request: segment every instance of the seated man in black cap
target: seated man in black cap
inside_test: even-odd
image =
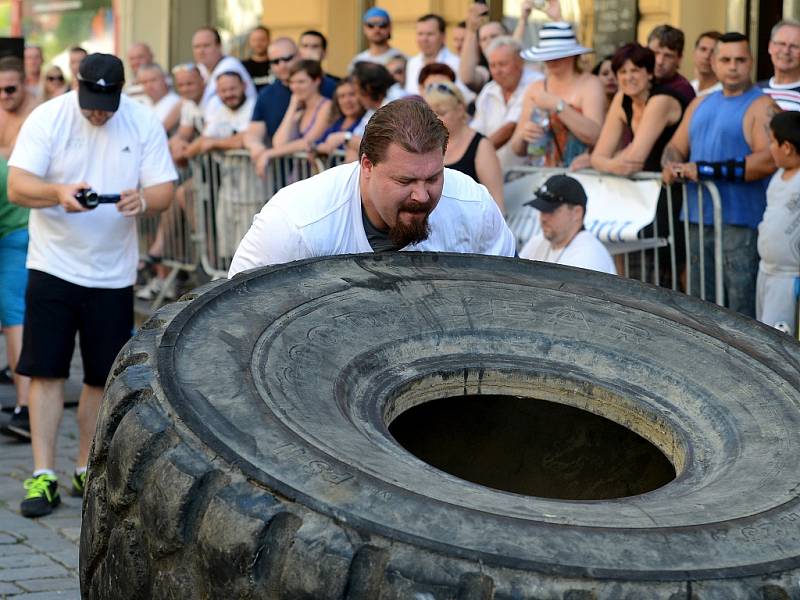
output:
[[[106,378],[114,359],[131,334],[133,326],[133,292],[138,256],[135,216],[159,212],[169,207],[177,178],[162,125],[150,109],[120,94],[125,77],[121,60],[109,54],[92,54],[83,59],[78,71],[79,88],[35,108],[22,126],[9,162],[8,193],[11,202],[31,208],[29,223],[28,277],[22,351],[16,372],[32,377],[29,395],[31,432],[34,461],[33,477],[25,482],[26,496],[20,508],[26,518],[49,514],[60,502],[55,471],[55,445],[64,404],[63,383],[68,376],[76,335],[79,331],[85,378],[78,407],[79,447],[72,493],[82,495],[86,477],[86,465]]]
[[[540,221],[543,237],[534,236],[522,249],[519,254],[521,258],[577,267],[616,275],[614,263],[608,251],[595,236],[584,228],[583,221],[585,216],[587,197],[582,185],[574,178],[564,175],[556,175],[549,178],[534,194],[534,199],[526,204],[532,206],[540,211]]]

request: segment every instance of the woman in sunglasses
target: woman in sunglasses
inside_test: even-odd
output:
[[[288,108],[272,140],[273,147],[263,151],[256,160],[256,172],[264,177],[268,161],[272,158],[289,155],[298,152],[309,151],[325,130],[330,120],[331,101],[320,94],[323,73],[319,62],[312,60],[300,60],[292,67],[289,76],[289,87],[292,93]]]
[[[63,72],[60,67],[53,65],[46,71],[43,86],[43,101],[46,101],[63,94],[70,90],[68,86],[67,86]]]
[[[486,187],[500,209],[504,213],[503,185],[501,168],[494,147],[489,140],[469,127],[465,100],[461,91],[451,81],[441,81],[428,84],[424,91],[424,99],[448,129],[449,139],[444,158],[446,167],[461,171]]]

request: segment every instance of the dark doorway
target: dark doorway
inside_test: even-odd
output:
[[[749,4],[756,1],[758,6],[757,32],[751,32],[752,42],[757,49],[756,81],[761,81],[767,79],[773,75],[773,69],[768,50],[768,46],[771,30],[774,25],[783,18],[783,0],[750,0]]]

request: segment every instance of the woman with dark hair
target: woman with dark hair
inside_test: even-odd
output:
[[[686,108],[686,101],[682,95],[670,89],[654,85],[655,54],[651,50],[636,43],[630,43],[617,50],[612,59],[612,67],[617,77],[620,89],[614,97],[598,141],[591,156],[591,166],[599,171],[627,176],[640,171],[661,171],[661,155],[678,127]],[[655,217],[660,236],[667,235],[669,228],[669,213],[663,187]],[[673,284],[669,252],[661,252],[659,256],[660,283],[668,287]],[[685,261],[683,228],[677,227],[674,232],[673,243],[679,273]],[[676,224],[681,204],[677,189],[673,194],[672,219]],[[630,258],[631,276],[644,267],[633,254]],[[625,136],[632,137],[632,141],[618,152],[619,144]],[[642,231],[643,236],[652,236],[654,231],[651,225]]]
[[[449,81],[455,83],[456,79],[456,75],[452,68],[448,65],[443,63],[431,63],[424,66],[420,71],[418,79],[419,88],[422,93],[429,84]]]
[[[269,159],[312,149],[311,145],[320,137],[329,123],[331,107],[331,102],[320,93],[323,72],[318,61],[310,60],[301,60],[292,67],[289,78],[289,87],[292,93],[288,108],[272,140],[273,147],[266,150],[258,158],[256,164],[256,173],[263,174]]]
[[[629,43],[619,49],[612,58],[612,67],[618,79],[620,90],[615,95],[591,158],[591,164],[596,170],[626,176],[639,171],[660,171],[663,150],[680,123],[686,106],[682,97],[670,90],[653,85],[655,56],[651,50],[636,43]],[[633,135],[631,143],[617,153],[617,149],[627,131]]]
[[[612,67],[612,61],[613,55],[607,55],[597,63],[592,70],[592,74],[597,75],[603,85],[609,105],[618,90],[618,83]]]
[[[347,133],[351,134],[362,118],[365,111],[358,99],[354,77],[351,75],[341,80],[337,86],[334,94],[330,125],[320,137],[314,149],[321,154],[329,154],[338,149],[343,149]]]

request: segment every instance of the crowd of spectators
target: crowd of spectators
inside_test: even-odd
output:
[[[416,23],[416,53],[408,57],[392,44],[392,18],[386,10],[374,6],[363,14],[362,25],[367,48],[351,58],[345,73],[331,74],[322,68],[331,49],[323,32],[306,30],[296,39],[271,37],[270,29],[260,25],[248,33],[248,56],[242,60],[225,54],[219,32],[210,26],[197,29],[192,38],[193,62],[164,69],[145,42],[133,43],[125,53],[131,77],[122,92],[151,109],[163,126],[175,166],[186,167],[188,159],[211,151],[242,150],[249,154],[256,174],[264,177],[272,160],[299,152],[314,157],[340,153],[349,161],[357,159],[364,130],[377,109],[400,98],[414,96],[431,107],[449,132],[445,166],[461,171],[485,187],[504,213],[504,175],[517,166],[530,165],[594,171],[620,176],[659,171],[666,185],[688,183],[688,214],[679,214],[680,201],[669,215],[663,195],[656,214],[661,232],[670,219],[688,219],[694,234],[690,260],[706,256],[705,282],[699,281],[699,269],[692,269],[692,290],[703,285],[713,301],[713,240],[710,205],[706,202],[702,223],[696,202],[698,181],[714,181],[722,201],[725,305],[788,331],[795,328],[794,278],[800,273],[800,159],[800,112],[785,116],[781,111],[800,111],[800,22],[784,20],[773,27],[768,48],[774,74],[764,82],[751,82],[753,60],[749,40],[736,32],[705,31],[693,42],[694,73],[691,80],[679,71],[685,44],[684,32],[665,24],[652,29],[644,46],[631,40],[611,55],[589,60],[593,50],[580,44],[574,25],[563,21],[558,0],[546,0],[543,11],[549,19],[540,27],[536,45],[525,45],[534,0],[524,0],[517,28],[511,33],[502,22],[490,21],[486,4],[472,3],[463,21],[452,29],[449,48],[445,19],[435,14],[421,15]],[[527,244],[520,256],[616,273],[617,269],[603,247],[583,227],[588,198],[568,177],[539,190],[532,205],[540,210],[543,239]],[[0,154],[7,160],[24,119],[36,105],[77,89],[79,64],[88,54],[81,47],[69,48],[70,73],[45,63],[41,48],[26,47],[24,61],[0,58]],[[170,210],[138,267],[151,275],[136,292],[140,299],[175,296],[160,263]],[[0,205],[0,249],[20,242],[25,219]],[[0,311],[12,367],[18,354],[19,323],[13,313]],[[191,211],[186,198],[191,180],[177,185],[174,210]],[[676,226],[677,276],[685,290],[683,243]],[[700,228],[705,228],[705,249],[696,245]],[[20,406],[24,406],[24,381],[19,378]]]

